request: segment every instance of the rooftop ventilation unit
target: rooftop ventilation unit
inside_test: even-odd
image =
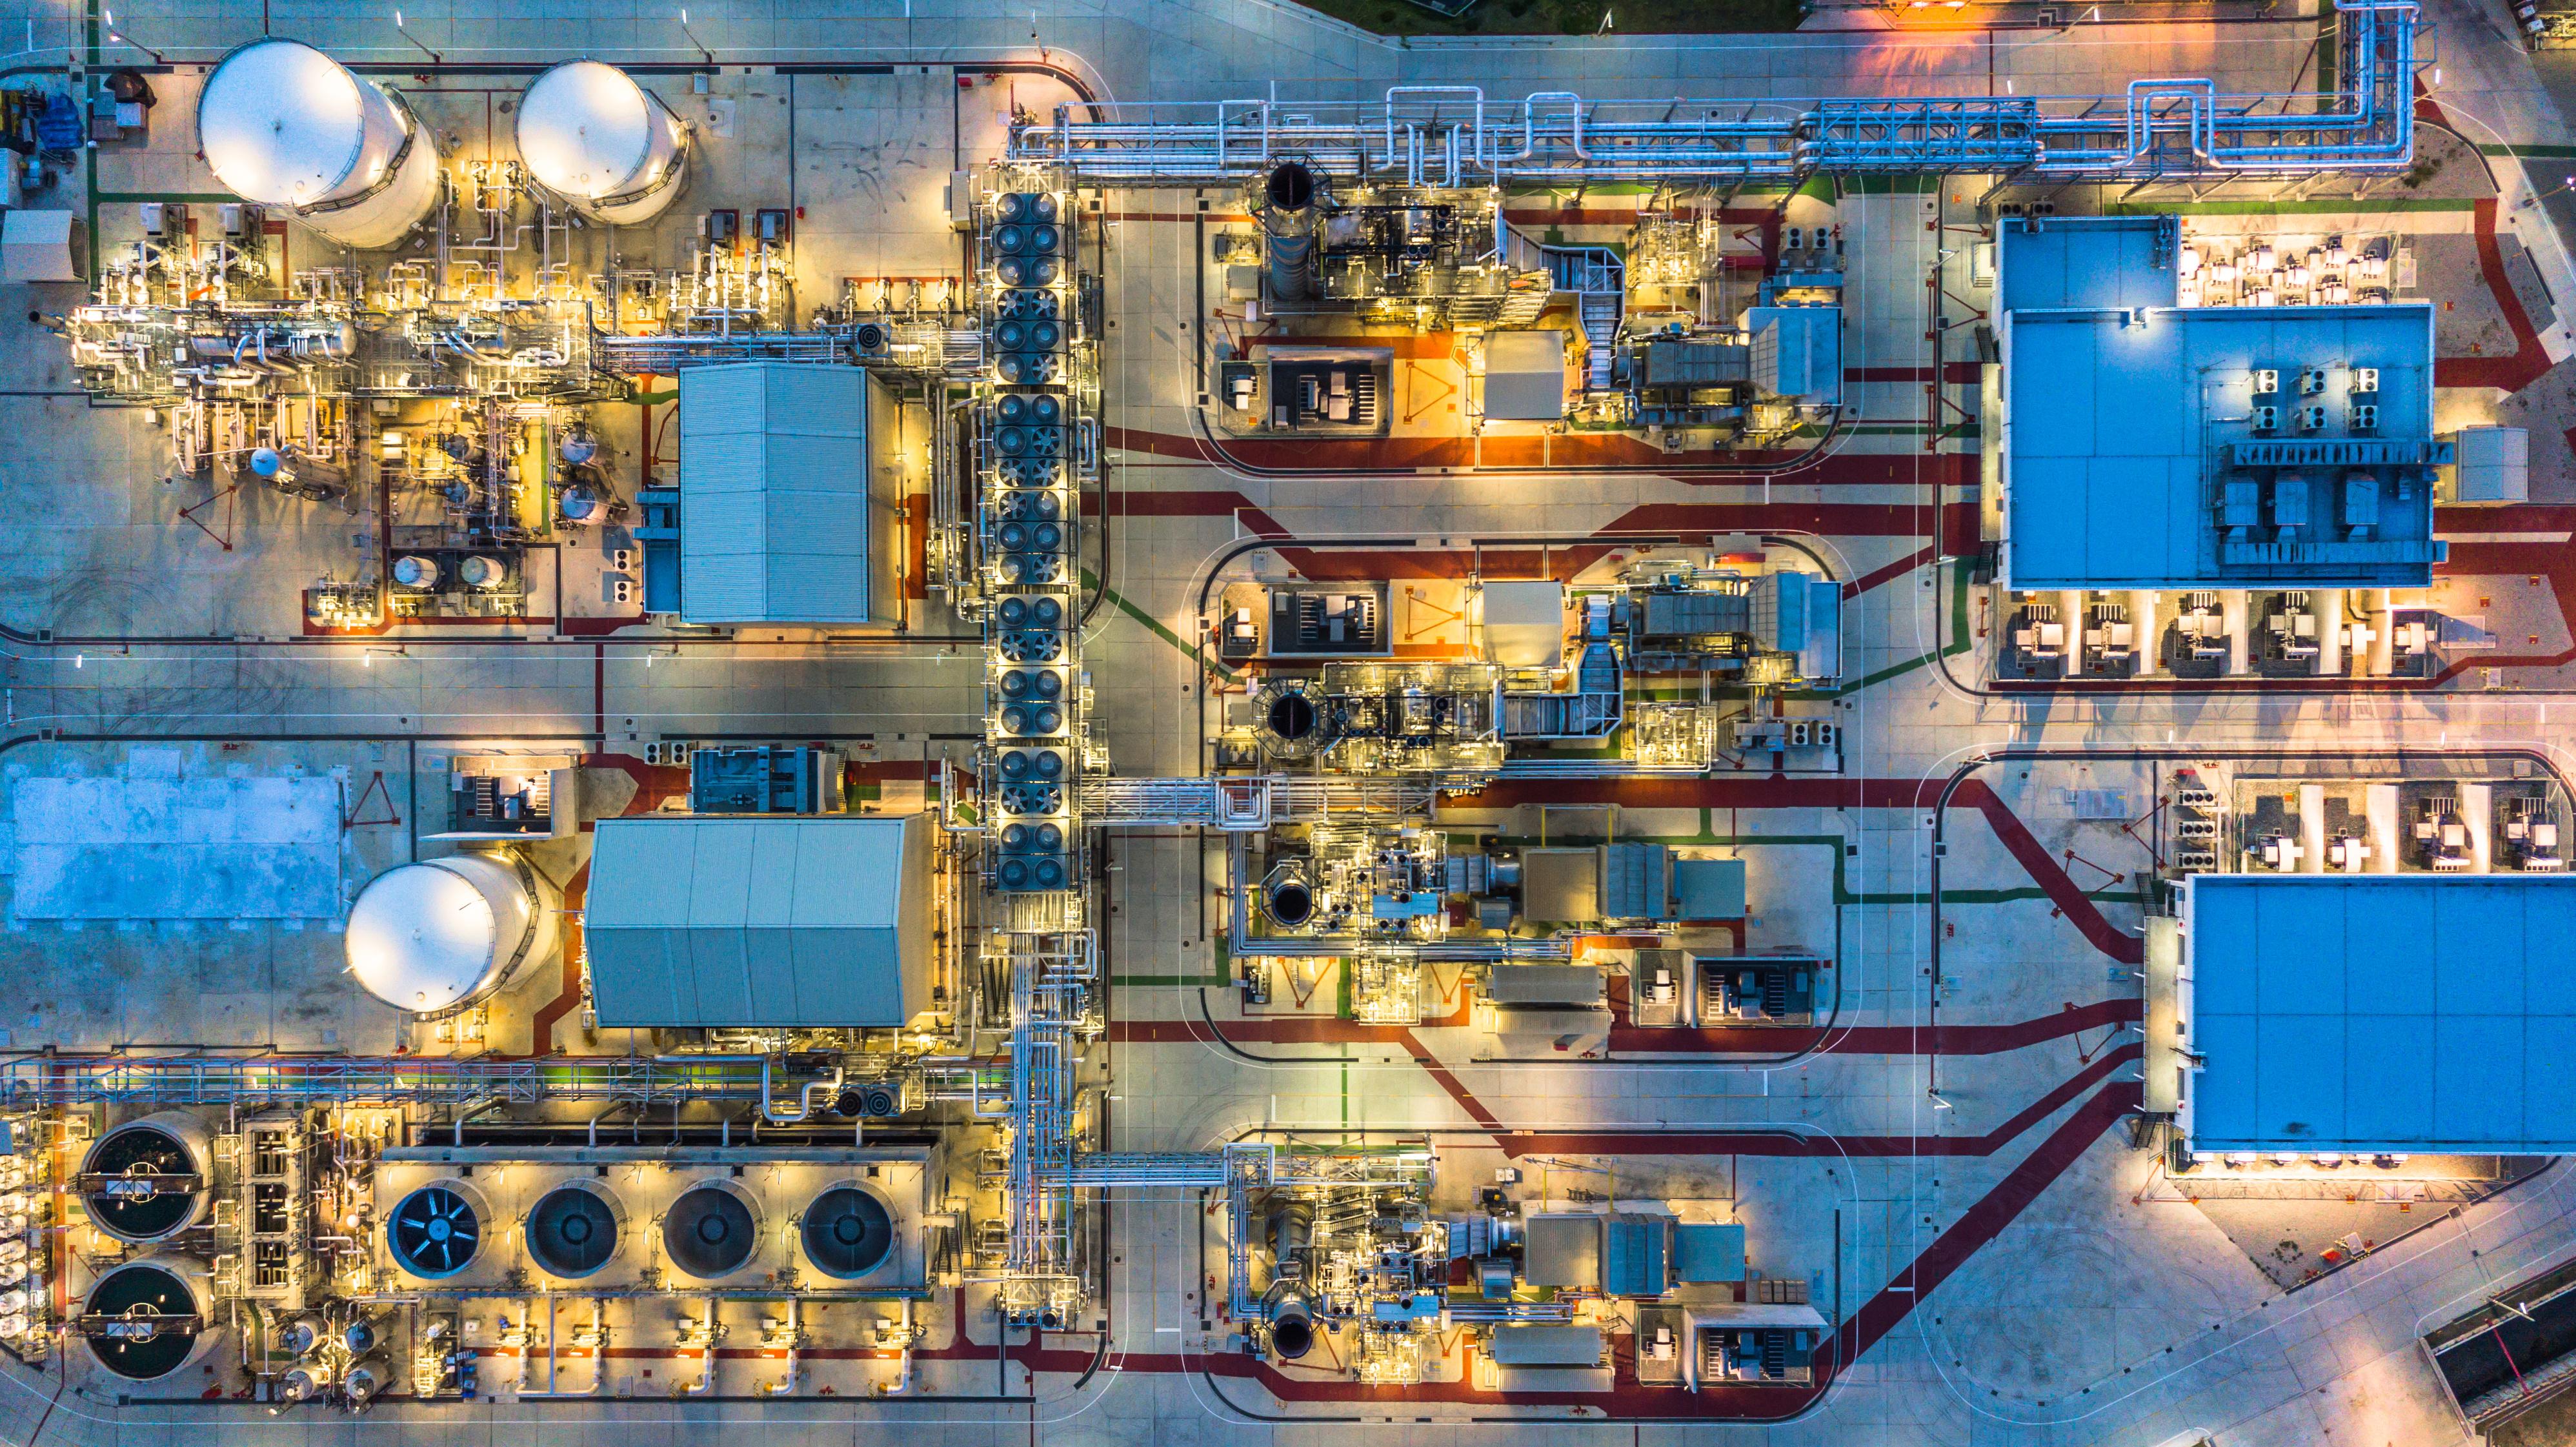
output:
[[[886,1264],[896,1245],[894,1214],[886,1200],[872,1188],[855,1181],[840,1183],[818,1195],[806,1209],[798,1226],[805,1257],[817,1272],[837,1280],[857,1280],[875,1273]]]

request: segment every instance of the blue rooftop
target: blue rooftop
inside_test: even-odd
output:
[[[2432,478],[2448,447],[2432,439],[2433,325],[2429,304],[2177,308],[2168,218],[2117,218],[2095,222],[2051,221],[2035,232],[2008,222],[2002,236],[2001,288],[2007,309],[1997,322],[2004,405],[1999,435],[2005,523],[2001,578],[2011,588],[2424,587],[2443,548],[2432,536]]]
[[[2170,216],[2041,218],[2004,224],[1998,238],[2001,310],[2167,308],[2177,305],[2179,283],[2174,264],[2178,243],[2178,218]]]
[[[2576,1152],[2576,976],[2568,951],[2576,938],[2576,875],[2428,876],[2199,875],[2186,883],[2183,1009],[2188,1047],[2206,1063],[2188,1079],[2182,1122],[2193,1149],[2544,1154]]]

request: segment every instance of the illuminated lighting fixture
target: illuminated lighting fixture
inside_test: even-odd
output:
[[[444,64],[439,54],[410,33],[406,27],[402,12],[398,9],[393,12],[393,22],[397,30],[407,40],[429,56],[434,64]]]

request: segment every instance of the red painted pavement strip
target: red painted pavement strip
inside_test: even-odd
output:
[[[1614,1054],[1695,1054],[1710,1053],[1787,1054],[1820,1045],[1824,1054],[1895,1056],[1925,1054],[1964,1056],[2003,1053],[2090,1030],[2143,1020],[2143,1001],[2138,998],[2117,998],[2071,1007],[2052,1015],[2001,1024],[1821,1027],[1805,1029],[1758,1027],[1678,1029],[1613,1025],[1609,1045]]]
[[[2497,203],[2493,197],[2474,202],[2474,230],[2481,273],[2515,339],[2517,349],[2510,357],[2442,357],[2435,360],[2436,387],[2495,387],[2510,393],[2529,387],[2553,366],[2505,271],[2496,228]]]
[[[1413,1404],[1436,1402],[1528,1407],[1583,1406],[1599,1410],[1613,1420],[1780,1420],[1803,1410],[1827,1389],[1834,1373],[1868,1353],[1980,1249],[1996,1239],[2140,1100],[2136,1083],[2118,1081],[2095,1094],[1882,1289],[1843,1323],[1836,1341],[1818,1346],[1814,1360],[1820,1379],[1805,1391],[1755,1387],[1709,1387],[1696,1393],[1639,1386],[1628,1376],[1611,1392],[1482,1392],[1460,1382],[1391,1387],[1290,1377],[1266,1362],[1243,1354],[1112,1353],[1108,1361],[1117,1371],[1173,1375],[1194,1372],[1252,1382],[1278,1402]],[[1101,1361],[1092,1349],[1048,1347],[1040,1338],[999,1352],[1035,1375],[1080,1376]],[[977,1362],[994,1359],[996,1349],[961,1335],[953,1344],[916,1351],[917,1359]],[[966,1321],[961,1287],[956,1320]]]
[[[2140,1086],[2134,1082],[2115,1082],[2095,1095],[1925,1249],[1901,1275],[1860,1307],[1841,1327],[1838,1360],[1855,1362],[1881,1340],[1980,1249],[1991,1243],[2104,1133],[2141,1104]],[[1820,1349],[1819,1362],[1830,1360]]]
[[[1937,780],[1771,778],[1710,778],[1499,781],[1458,799],[1457,807],[1495,809],[1530,803],[1616,803],[1628,808],[1929,808],[1937,801],[1943,784]],[[2118,962],[2135,965],[2143,962],[2143,941],[2110,924],[2098,907],[2011,810],[1983,781],[1971,778],[1952,795],[1952,806],[1977,808],[2001,842],[2060,911],[2093,945]]]
[[[1542,1154],[1669,1156],[1743,1155],[1807,1159],[1977,1157],[1992,1155],[2115,1071],[2143,1058],[2143,1045],[2133,1042],[2114,1048],[1992,1130],[1977,1136],[1862,1136],[1804,1135],[1783,1131],[1633,1132],[1506,1132],[1496,1138],[1508,1157]],[[1451,1089],[1452,1098],[1484,1124],[1490,1113],[1459,1089]]]

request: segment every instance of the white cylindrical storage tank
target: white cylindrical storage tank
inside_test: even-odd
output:
[[[539,76],[523,93],[516,122],[517,149],[533,181],[583,215],[608,224],[629,225],[646,221],[661,213],[680,192],[686,171],[688,130],[669,107],[619,68],[589,59],[560,63]]]
[[[487,855],[464,854],[396,867],[369,883],[352,908],[344,939],[351,972],[371,995],[398,1008],[428,1015],[463,1008],[501,988],[525,962],[548,955],[554,947],[557,928],[552,888],[515,860]]]
[[[301,222],[341,245],[363,249],[390,247],[435,206],[440,196],[436,142],[397,96],[301,42],[271,38],[237,47],[214,69],[200,95],[196,120],[200,149],[219,183],[250,202],[287,209]]]

